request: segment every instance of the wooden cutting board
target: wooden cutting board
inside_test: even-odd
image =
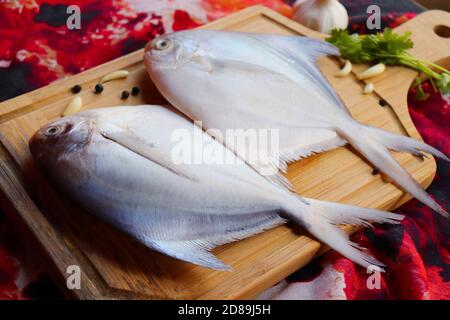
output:
[[[120,93],[138,84],[143,90],[139,97],[129,97],[126,104],[166,104],[146,75],[142,61],[143,51],[141,50],[85,72],[0,104],[0,185],[9,215],[36,246],[59,285],[70,297],[95,299],[149,298],[176,299],[217,299],[252,298],[306,264],[325,249],[317,242],[304,235],[302,231],[283,226],[245,240],[217,248],[214,253],[234,268],[234,272],[218,272],[175,260],[152,251],[84,212],[50,185],[32,163],[27,145],[30,136],[44,124],[59,117],[73,97],[70,88],[76,84],[82,85],[83,91],[79,94],[84,102],[84,109],[121,105]],[[390,210],[407,201],[410,197],[390,183],[384,182],[379,175],[372,175],[372,167],[350,148],[344,147],[297,162],[290,166],[287,176],[301,195],[315,198]],[[417,73],[403,68],[390,68],[386,73],[374,80],[376,91],[371,95],[362,95],[363,83],[357,81],[353,75],[343,79],[334,78],[339,62],[328,58],[322,58],[319,65],[356,119],[363,122],[421,139],[407,112],[407,91]],[[430,11],[401,26],[398,31],[410,30],[416,46],[412,52],[420,58],[443,62],[450,52],[449,26],[450,13]],[[281,34],[297,34],[319,38],[323,36],[263,7],[253,7],[205,26],[205,28]],[[435,160],[430,157],[423,161],[406,154],[394,154],[399,161],[425,188],[432,182],[436,168]],[[120,68],[132,72],[128,79],[107,83],[101,96],[93,94],[92,89],[102,76]],[[72,265],[80,266],[82,273],[81,290],[68,290],[66,286],[67,268]],[[381,98],[389,104],[383,108],[379,103]]]

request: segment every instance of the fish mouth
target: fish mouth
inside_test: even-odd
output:
[[[29,139],[28,143],[29,149],[33,158],[37,160],[40,158],[41,152],[39,151],[40,149],[39,145],[40,146],[42,139],[42,135],[40,131],[38,131],[33,134],[33,136]]]
[[[28,144],[28,145],[31,151],[33,149],[35,145],[38,138],[36,137],[37,133],[37,132],[29,139]]]
[[[146,56],[148,52],[149,53],[151,54],[152,49],[153,51],[154,45],[154,41],[159,38],[158,37],[152,40],[147,43],[144,49],[145,54]]]
[[[144,63],[147,68],[155,69],[156,65],[160,65],[165,61],[156,54],[154,53],[154,49],[150,48],[152,47],[148,45],[152,44],[150,43],[146,45],[144,55]]]

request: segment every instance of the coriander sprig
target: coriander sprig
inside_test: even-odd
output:
[[[339,48],[341,55],[353,63],[383,63],[387,65],[402,65],[416,70],[427,76],[423,79],[417,78],[415,84],[418,89],[418,94],[419,98],[423,99],[427,97],[423,90],[421,85],[423,81],[429,79],[433,87],[437,92],[438,88],[442,93],[446,94],[450,93],[450,71],[443,67],[431,62],[416,58],[406,51],[413,48],[414,44],[410,38],[411,32],[406,32],[402,35],[395,33],[391,28],[386,28],[383,33],[363,36],[356,34],[349,34],[348,30],[337,29],[332,30],[331,36],[325,40]]]

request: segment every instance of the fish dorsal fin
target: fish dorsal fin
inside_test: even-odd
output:
[[[116,143],[141,156],[155,163],[177,175],[193,181],[199,181],[192,173],[180,166],[175,165],[167,154],[161,151],[156,145],[157,144],[147,142],[135,135],[131,130],[127,130],[113,125],[108,125],[99,132],[103,137]]]
[[[285,54],[289,55],[292,59],[305,61],[305,57],[310,62],[315,63],[319,57],[328,55],[333,56],[339,56],[340,54],[338,48],[327,42],[320,40],[313,39],[301,36],[266,35],[250,33],[247,35],[262,42],[277,50],[281,51]]]
[[[247,36],[262,43],[268,48],[291,63],[301,74],[309,76],[310,80],[316,82],[327,94],[330,98],[334,100],[339,107],[348,114],[350,114],[338,95],[334,91],[328,81],[319,70],[316,63],[318,58],[322,56],[340,56],[339,50],[333,45],[325,41],[313,39],[301,36],[290,36],[270,35],[247,33]]]
[[[231,271],[232,268],[216,257],[216,256],[207,250],[212,247],[202,241],[178,241],[156,240],[148,240],[150,241],[145,241],[148,246],[160,252],[169,256],[201,266],[222,271]]]

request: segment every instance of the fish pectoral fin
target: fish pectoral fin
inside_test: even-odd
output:
[[[225,271],[230,271],[233,269],[215,256],[215,255],[208,251],[208,246],[205,247],[202,241],[183,241],[169,240],[171,241],[163,240],[151,240],[146,242],[146,244],[155,250],[172,257],[181,260],[201,266],[216,270]]]
[[[206,56],[200,55],[195,55],[191,58],[191,62],[193,62],[196,67],[201,70],[210,73],[213,71],[213,67],[211,62]]]
[[[244,61],[232,60],[224,60],[220,62],[216,60],[213,63],[212,70],[215,72],[227,71],[237,75],[242,74],[252,75],[256,77],[264,76],[271,81],[275,80],[278,82],[288,83],[292,83],[292,80],[286,76],[280,73],[257,64],[249,62]]]
[[[277,78],[279,80],[287,81],[291,81],[290,79],[282,74],[266,68],[260,65],[251,62],[235,60],[228,59],[224,59],[220,60],[210,57],[206,55],[196,55],[191,58],[191,61],[196,68],[209,73],[215,72],[219,72],[225,70],[240,73],[238,72],[250,73],[258,75],[258,76],[263,75],[267,76],[270,75]]]
[[[199,181],[192,173],[187,171],[181,166],[174,164],[168,155],[159,150],[155,144],[144,141],[129,130],[125,130],[120,128],[115,128],[115,130],[104,130],[100,133],[103,137],[114,142],[135,153],[161,166],[175,174],[193,181]]]

